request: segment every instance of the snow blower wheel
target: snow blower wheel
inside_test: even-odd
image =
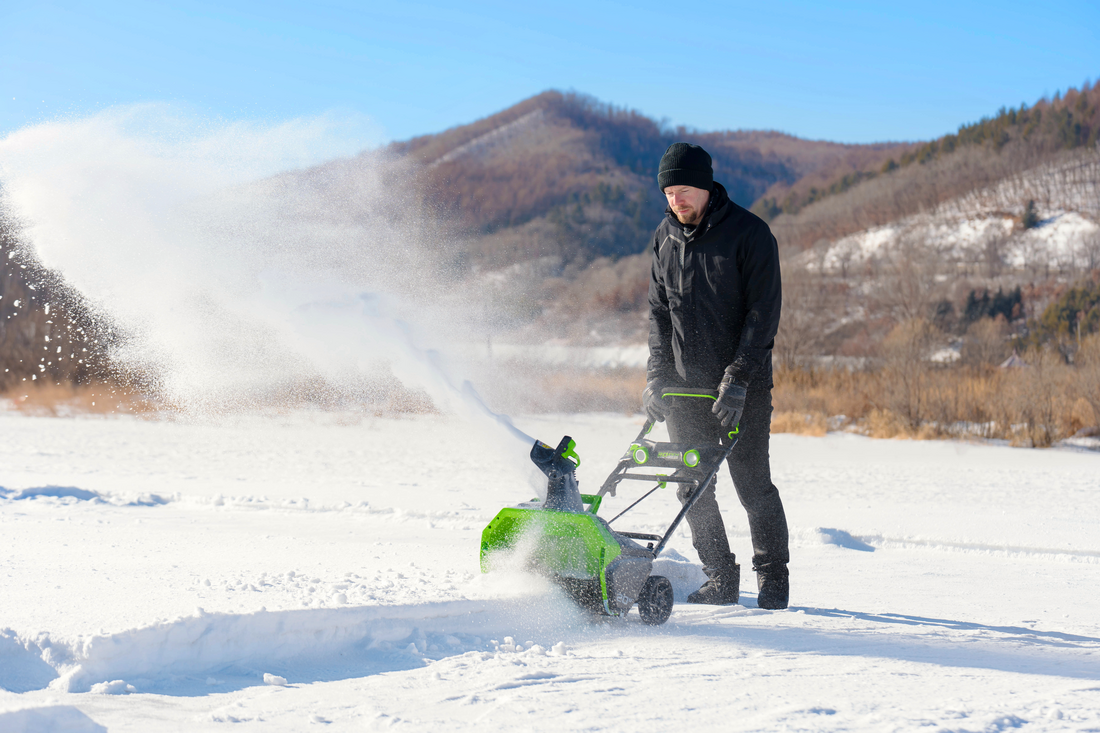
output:
[[[637,602],[639,613],[643,622],[649,625],[661,625],[669,619],[674,604],[673,589],[669,580],[662,576],[649,576],[638,598]]]

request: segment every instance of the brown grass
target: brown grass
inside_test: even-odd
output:
[[[646,382],[644,370],[635,368],[585,368],[517,361],[501,364],[475,384],[479,393],[493,409],[508,413],[581,412],[620,412],[626,414],[636,414],[642,410],[641,397]]]
[[[937,367],[922,361],[865,371],[818,369],[780,369],[776,371],[774,432],[809,432],[805,426],[826,423],[831,429],[843,428],[880,438],[934,439],[951,437],[1004,439],[1016,445],[1046,447],[1083,429],[1097,425],[1097,415],[1086,395],[1081,393],[1081,368],[1065,364],[1056,352],[1034,351],[1025,355],[1030,367],[1011,369],[963,366]]]
[[[860,372],[841,369],[777,368],[774,378],[772,432],[821,436],[832,430],[847,430],[878,438],[916,439],[969,438],[1002,439],[1019,446],[1044,447],[1080,431],[1099,431],[1100,375],[1100,335],[1085,340],[1077,365],[1066,364],[1055,351],[1032,351],[1022,355],[1031,366],[1012,370],[962,364],[944,367],[917,361],[903,366],[886,361],[881,367]],[[494,369],[477,387],[488,403],[502,412],[640,412],[645,376],[643,369],[589,369],[511,362]],[[0,395],[0,408],[33,415],[65,416],[77,414],[151,414],[173,408],[130,391],[104,384],[80,385],[43,383],[22,389],[11,389]],[[435,407],[424,393],[407,390],[393,379],[367,403],[379,415],[435,413]],[[277,401],[285,407],[304,403],[331,409],[349,408],[346,398],[326,400],[323,384],[295,390],[297,401]]]
[[[786,412],[774,412],[772,417],[771,428],[772,433],[791,433],[816,436],[824,436],[828,431],[828,423],[825,415],[821,413],[805,413],[785,411]]]
[[[38,380],[0,393],[0,411],[8,410],[27,415],[43,417],[69,417],[79,415],[99,415],[126,414],[147,417],[160,417],[192,411],[200,413],[230,413],[253,410],[276,410],[312,407],[333,410],[360,410],[380,417],[437,413],[437,409],[428,395],[421,390],[408,389],[395,379],[390,378],[349,395],[340,393],[320,381],[285,385],[267,394],[241,399],[183,405],[166,398],[143,393],[139,390],[106,383],[87,384],[55,383]]]
[[[0,394],[0,409],[14,410],[20,413],[35,416],[61,417],[82,414],[91,415],[128,414],[145,415],[157,409],[157,405],[142,395],[113,385],[101,383],[93,384],[51,383],[40,379],[21,387],[8,389]]]

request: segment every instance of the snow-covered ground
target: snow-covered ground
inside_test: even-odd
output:
[[[808,253],[801,259],[809,269],[837,272],[860,265],[886,252],[889,248],[906,239],[930,244],[943,256],[960,261],[977,261],[984,255],[990,245],[999,246],[1005,264],[1017,268],[1024,268],[1039,262],[1056,265],[1077,265],[1086,269],[1100,260],[1097,244],[1100,227],[1094,221],[1074,211],[1044,211],[1044,217],[1035,228],[1017,232],[1017,223],[1011,216],[984,213],[970,217],[917,216],[841,238],[824,251]]]
[[[479,574],[479,532],[499,507],[531,497],[522,461],[503,460],[458,418],[432,416],[398,419],[327,413],[289,413],[206,421],[33,418],[0,414],[0,730],[130,730],[286,730],[648,730],[1100,730],[1100,454],[1067,450],[1038,451],[968,443],[877,441],[851,435],[773,437],[773,470],[792,524],[792,607],[775,613],[756,609],[745,520],[726,475],[719,487],[733,546],[743,562],[742,606],[677,606],[666,625],[647,628],[636,616],[594,623],[528,578]],[[521,418],[518,427],[551,443],[567,432],[578,441],[582,489],[595,489],[637,431],[640,419],[612,414]],[[658,571],[672,577],[679,601],[702,579],[688,536],[681,531]],[[658,494],[615,526],[658,531],[676,511],[672,494]],[[624,490],[600,512],[609,517],[628,501]]]

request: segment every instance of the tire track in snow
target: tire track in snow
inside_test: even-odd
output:
[[[163,506],[171,504],[220,511],[226,510],[271,511],[285,513],[326,513],[378,517],[400,522],[427,520],[431,527],[469,529],[474,524],[486,524],[495,513],[465,504],[456,510],[422,511],[399,507],[377,507],[366,501],[360,501],[354,504],[346,501],[335,504],[322,504],[305,497],[274,500],[261,496],[233,496],[217,495],[212,497],[182,496],[178,493],[167,495],[144,492],[139,494],[104,492],[68,486],[54,486],[50,485],[19,490],[0,488],[0,502],[31,501],[55,506],[92,505],[108,505],[121,508],[138,508]]]
[[[983,554],[1016,559],[1030,559],[1061,562],[1081,562],[1091,564],[1100,564],[1100,551],[1033,547],[1017,545],[954,541],[935,539],[909,538],[897,538],[880,535],[849,535],[856,540],[876,549],[910,549]]]
[[[1059,548],[1047,548],[1018,545],[972,542],[913,537],[891,537],[880,534],[868,534],[856,535],[840,529],[819,527],[808,530],[804,529],[792,531],[792,539],[803,546],[822,545],[832,545],[846,549],[864,552],[873,552],[879,549],[921,550],[978,554],[1016,559],[1030,559],[1063,562],[1081,562],[1089,564],[1100,564],[1100,550],[1078,550]],[[730,532],[730,536],[747,537],[747,533]]]

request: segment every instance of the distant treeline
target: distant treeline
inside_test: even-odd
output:
[[[921,164],[954,152],[957,148],[967,146],[989,146],[998,151],[1014,139],[1021,139],[1041,148],[1051,150],[1095,146],[1100,136],[1100,84],[1090,86],[1086,83],[1081,90],[1070,88],[1064,96],[1056,93],[1052,100],[1041,100],[1029,109],[1026,103],[1017,108],[1001,108],[995,116],[982,118],[979,122],[960,126],[958,133],[946,135],[902,156],[898,164],[888,161],[882,172],[916,163]]]
[[[1026,103],[1017,108],[1002,108],[992,117],[984,117],[976,123],[960,125],[957,133],[946,135],[929,142],[912,146],[898,157],[890,157],[879,167],[848,172],[838,176],[826,185],[794,186],[784,197],[764,196],[754,203],[753,211],[770,221],[781,214],[795,215],[812,204],[828,197],[843,193],[864,182],[915,165],[922,165],[941,160],[964,148],[978,148],[999,151],[1014,141],[1024,142],[1029,150],[1043,153],[1095,147],[1100,136],[1100,83],[1090,85],[1085,83],[1080,90],[1071,87],[1064,95],[1056,94],[1052,100],[1042,99],[1030,108]]]

